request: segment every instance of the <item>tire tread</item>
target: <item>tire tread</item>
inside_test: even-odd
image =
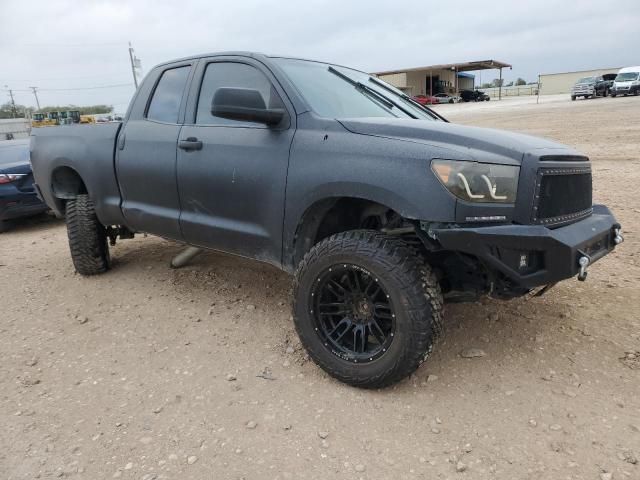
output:
[[[68,238],[72,261],[77,272],[84,276],[94,275],[106,272],[109,267],[108,247],[106,244],[105,229],[99,222],[94,209],[93,203],[88,195],[78,195],[77,197],[68,201],[66,205],[66,219]]]

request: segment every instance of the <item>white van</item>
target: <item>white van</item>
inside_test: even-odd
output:
[[[631,95],[629,94],[638,95],[640,92],[640,66],[636,66],[634,67],[627,67],[620,69],[615,79],[611,92],[611,96],[614,97],[617,95]]]

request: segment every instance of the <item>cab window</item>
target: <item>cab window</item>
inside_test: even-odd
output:
[[[196,117],[196,124],[203,125],[218,125],[262,127],[263,126],[249,122],[218,117],[211,114],[212,99],[219,88],[243,88],[256,90],[262,95],[266,108],[285,108],[282,100],[266,75],[256,68],[248,64],[231,62],[214,62],[208,64],[203,78],[198,101]]]
[[[178,117],[183,94],[184,93],[190,69],[189,65],[181,67],[173,68],[164,71],[154,91],[147,113],[147,119],[168,123],[178,123]]]

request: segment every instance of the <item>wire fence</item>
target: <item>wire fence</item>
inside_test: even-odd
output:
[[[521,96],[530,96],[538,94],[538,88],[537,84],[533,85],[528,85],[516,86],[502,87],[502,97]],[[478,88],[487,94],[492,98],[498,98],[499,94],[499,89],[496,87],[489,88]]]

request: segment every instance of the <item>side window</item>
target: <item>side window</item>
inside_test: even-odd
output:
[[[191,66],[182,66],[164,71],[154,91],[147,113],[147,119],[170,123],[177,123],[180,106],[182,98]]]
[[[284,108],[283,102],[267,77],[255,67],[243,63],[221,62],[215,62],[207,65],[202,83],[197,109],[196,123],[203,125],[256,125],[247,122],[216,117],[211,114],[211,106],[215,92],[221,87],[234,88],[244,88],[258,90],[264,99],[267,108]]]

